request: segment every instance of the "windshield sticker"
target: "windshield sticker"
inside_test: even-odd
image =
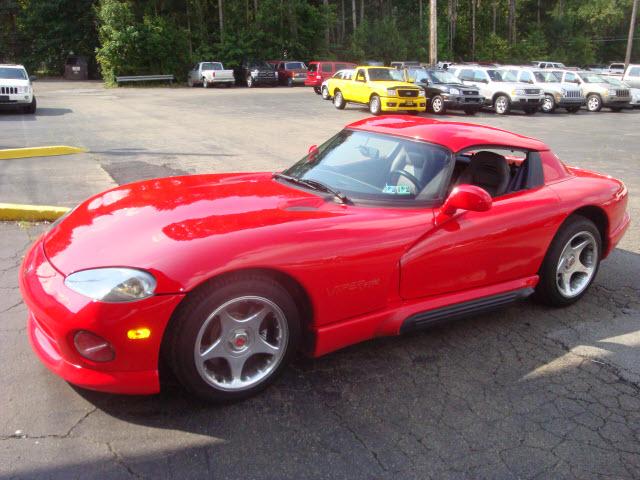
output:
[[[409,186],[407,185],[385,185],[384,189],[383,187],[382,193],[388,194],[403,195],[411,195],[411,191]]]

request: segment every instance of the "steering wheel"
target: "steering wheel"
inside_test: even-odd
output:
[[[390,175],[397,174],[406,178],[407,179],[415,186],[416,190],[416,195],[419,193],[422,187],[420,181],[413,175],[405,170],[395,169],[390,172]]]

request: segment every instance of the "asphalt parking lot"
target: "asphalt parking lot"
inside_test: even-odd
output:
[[[604,263],[590,292],[574,306],[556,311],[530,302],[411,335],[374,340],[315,360],[298,358],[278,382],[261,395],[239,404],[212,406],[192,400],[175,385],[154,397],[121,397],[77,390],[47,371],[30,351],[25,330],[26,311],[17,288],[17,271],[25,248],[47,225],[0,222],[0,478],[190,478],[481,479],[625,479],[640,478],[640,218],[640,110],[617,112],[498,117],[488,112],[472,117],[454,114],[444,118],[483,123],[542,139],[567,163],[608,173],[625,181],[629,189],[632,225],[620,245]],[[0,202],[70,205],[111,186],[144,178],[191,173],[280,169],[292,163],[348,123],[368,115],[366,109],[352,106],[341,112],[305,88],[212,89],[164,88],[104,89],[99,83],[36,82],[39,110],[35,116],[0,112],[0,148],[64,144],[88,148],[88,154],[0,161]]]

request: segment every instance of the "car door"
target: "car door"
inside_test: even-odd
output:
[[[555,231],[558,222],[550,221],[559,201],[557,196],[549,187],[542,186],[512,193],[493,199],[492,207],[486,212],[461,211],[455,214],[453,218],[426,231],[423,237],[410,248],[401,259],[401,295],[403,299],[414,299],[452,293],[529,278],[536,274]]]
[[[357,69],[353,77],[353,80],[345,82],[345,86],[347,87],[348,100],[355,102],[362,102],[362,98],[366,95],[369,89],[367,85],[367,77],[365,69]]]
[[[200,64],[195,64],[197,65],[194,65],[189,73],[191,80],[193,83],[197,83],[200,81],[199,74],[199,68]]]

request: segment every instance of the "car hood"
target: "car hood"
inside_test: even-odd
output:
[[[27,78],[27,80],[13,79],[8,79],[0,78],[0,86],[29,86],[30,82]]]
[[[418,87],[412,83],[397,81],[372,81],[370,83],[381,88],[386,89],[404,88],[409,87],[413,89],[417,89]]]
[[[84,269],[112,266],[135,267],[152,272],[157,277],[159,286],[166,291],[180,291],[181,287],[171,283],[169,272],[178,272],[188,264],[192,270],[206,257],[219,256],[221,264],[248,251],[264,249],[267,244],[290,242],[302,229],[299,225],[304,223],[308,228],[313,228],[313,221],[322,220],[332,222],[342,213],[341,205],[314,194],[294,188],[273,179],[270,173],[253,174],[199,175],[157,179],[120,186],[86,200],[46,234],[43,241],[46,255],[54,267],[65,275]]]
[[[519,82],[491,82],[492,85],[498,86],[502,89],[526,89],[524,88],[530,89],[534,88],[539,90],[543,90],[539,87],[530,85],[530,84]]]

